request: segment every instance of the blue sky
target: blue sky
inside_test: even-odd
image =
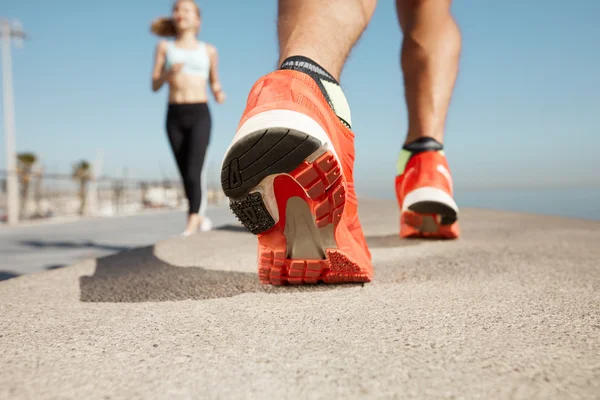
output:
[[[457,187],[526,187],[572,185],[600,185],[600,173],[595,166],[600,142],[600,39],[600,1],[580,0],[568,4],[563,1],[456,1],[453,9],[464,37],[460,72],[447,126],[446,149]],[[20,19],[31,38],[22,49],[13,50],[13,71],[16,102],[17,150],[37,152],[49,172],[69,173],[71,164],[80,158],[94,160],[98,151],[104,154],[104,174],[121,175],[126,167],[130,177],[149,178],[178,177],[164,130],[167,90],[154,95],[150,89],[150,74],[156,40],[147,29],[152,18],[170,12],[170,0],[140,0],[91,2],[34,0],[5,2],[1,16]],[[386,196],[392,193],[396,158],[407,128],[401,75],[398,64],[401,37],[392,0],[381,0],[371,23],[349,60],[341,80],[352,109],[357,148],[356,175],[359,192]],[[248,92],[256,79],[274,68],[277,57],[275,22],[276,1],[200,0],[204,18],[201,39],[215,44],[220,52],[220,75],[229,100],[222,106],[211,101],[214,126],[209,158],[211,182],[217,182],[221,157],[235,131]],[[0,165],[4,166],[4,140],[0,144]]]

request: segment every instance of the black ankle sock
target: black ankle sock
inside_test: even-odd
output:
[[[341,89],[339,82],[328,72],[316,62],[307,57],[301,56],[293,56],[284,60],[279,68],[282,70],[293,70],[302,72],[312,77],[317,84],[320,90],[332,109],[343,124],[350,128],[351,124],[350,110],[345,97]]]
[[[439,151],[443,150],[443,145],[432,138],[428,137],[422,137],[404,146],[403,149],[411,152],[413,155],[416,154],[427,151]]]
[[[443,145],[436,141],[435,139],[427,137],[423,137],[405,145],[399,155],[397,163],[397,170],[398,175],[402,175],[409,161],[413,155],[421,153],[427,151],[443,151]]]
[[[320,80],[325,80],[339,85],[336,79],[330,74],[322,67],[314,61],[307,57],[301,56],[293,56],[284,60],[281,64],[280,69],[285,70],[294,70],[298,71],[303,72],[311,76],[318,83],[320,83]]]

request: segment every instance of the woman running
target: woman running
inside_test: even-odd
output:
[[[221,104],[226,99],[218,78],[218,55],[215,47],[197,39],[201,23],[200,9],[193,0],[179,0],[174,3],[171,17],[159,18],[152,23],[151,31],[159,37],[175,38],[171,41],[161,40],[156,47],[155,60],[152,76],[152,88],[156,93],[166,82],[169,86],[169,101],[166,122],[166,127],[170,143],[183,181],[185,192],[189,205],[187,225],[183,235],[187,236],[201,230],[211,230],[211,222],[205,215],[207,199],[206,180],[203,168],[211,131],[211,117],[207,102],[208,98],[207,90],[208,83],[217,102]]]

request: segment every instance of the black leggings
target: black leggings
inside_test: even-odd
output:
[[[201,178],[206,152],[209,144],[211,131],[211,116],[207,103],[196,103],[192,104],[169,104],[167,115],[166,126],[170,142],[183,182],[186,196],[189,202],[189,214],[198,213],[204,215],[206,204],[206,197],[207,193],[202,194],[203,188],[206,193],[206,180]]]

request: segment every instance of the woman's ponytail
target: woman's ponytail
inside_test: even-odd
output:
[[[161,17],[152,22],[151,27],[151,32],[160,37],[175,37],[177,33],[176,30],[175,24],[172,18],[168,17]]]

